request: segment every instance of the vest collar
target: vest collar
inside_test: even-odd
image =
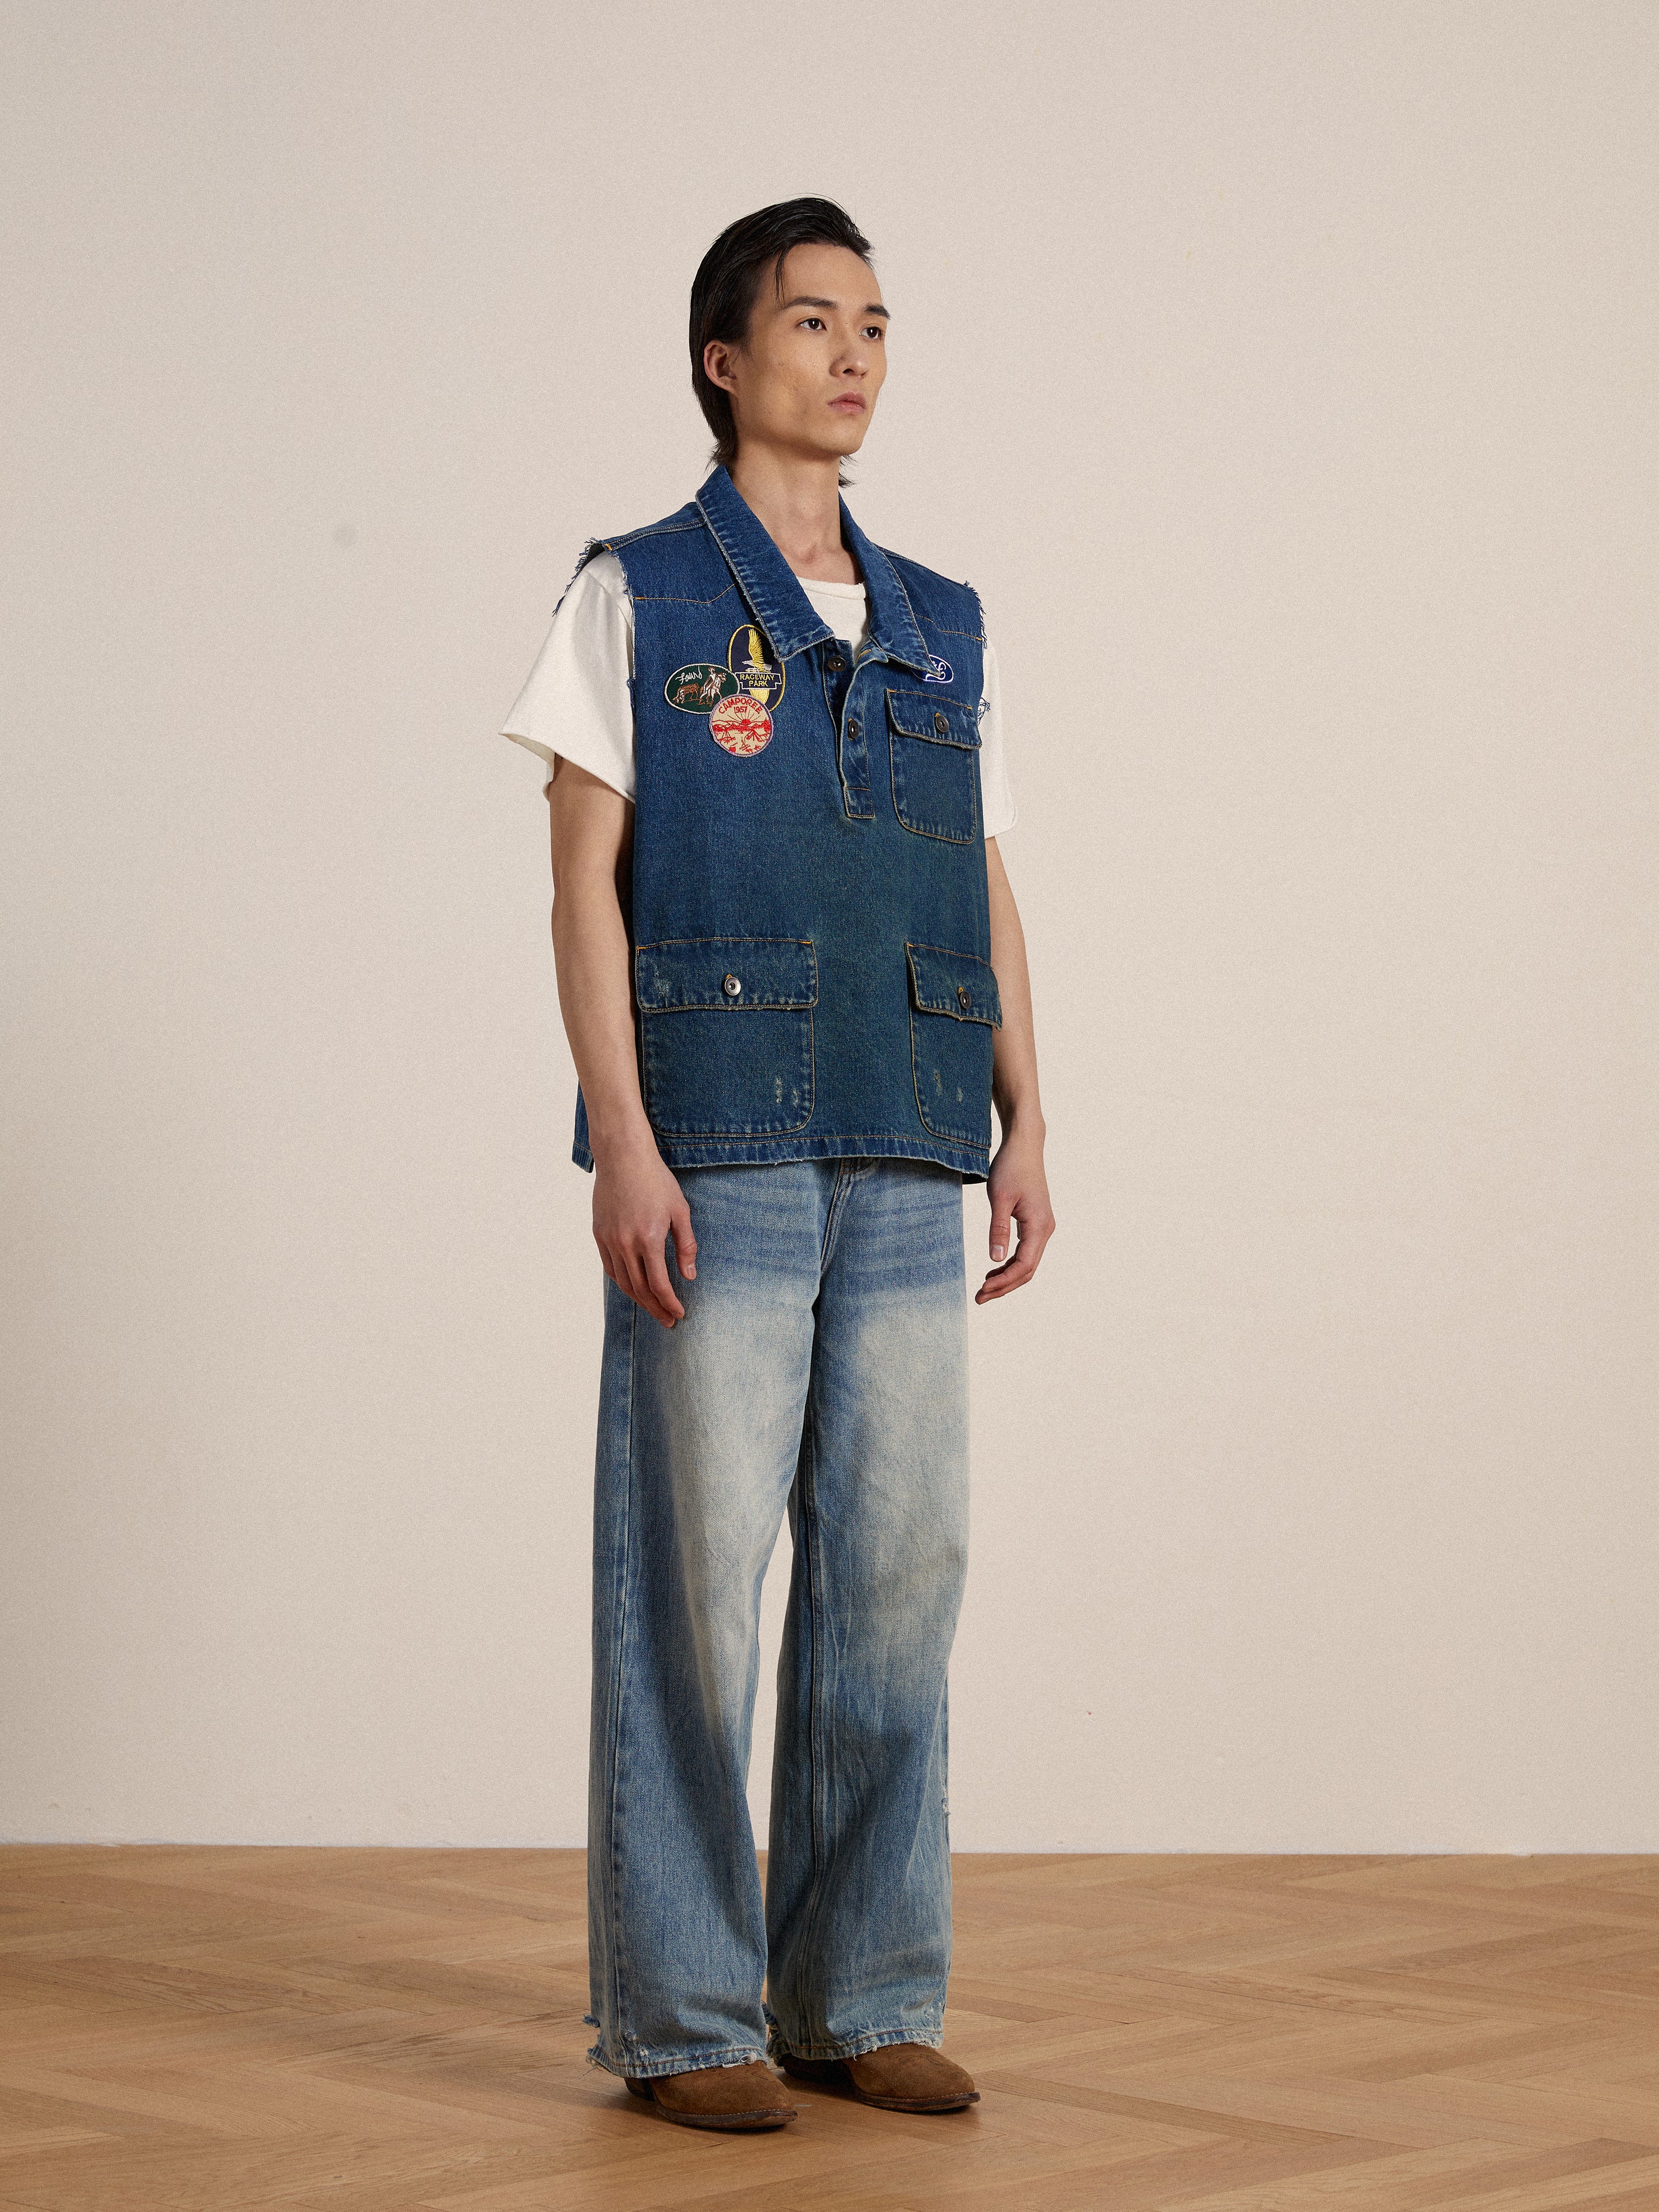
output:
[[[696,495],[696,504],[733,573],[744,597],[781,660],[835,635],[831,627],[817,614],[775,543],[736,488],[725,467],[718,464]],[[921,672],[930,665],[927,649],[902,581],[888,556],[858,527],[843,499],[839,501],[843,541],[852,551],[866,586],[869,607],[869,635],[865,654],[881,657]]]

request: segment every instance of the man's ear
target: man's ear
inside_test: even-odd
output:
[[[727,342],[711,339],[705,346],[703,362],[705,374],[712,384],[728,392],[735,391],[735,379],[732,370],[732,357],[738,349]]]

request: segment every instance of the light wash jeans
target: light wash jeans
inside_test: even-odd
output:
[[[607,1281],[596,1487],[588,1875],[592,2063],[641,2077],[781,2054],[848,2057],[898,2040],[939,2045],[951,1950],[946,1670],[966,1570],[965,1293],[961,1174],[930,1161],[861,1158],[680,1170],[697,1243],[696,1279],[669,1270],[686,1316],[669,1331]],[[787,1506],[795,1548],[781,1653],[767,1877],[763,1900],[746,1799],[762,1583]]]

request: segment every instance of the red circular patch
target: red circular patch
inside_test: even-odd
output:
[[[743,757],[759,752],[770,740],[774,731],[769,712],[745,690],[720,702],[709,717],[710,731],[716,743],[733,756]]]

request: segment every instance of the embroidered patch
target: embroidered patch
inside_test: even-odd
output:
[[[741,757],[757,753],[770,742],[773,733],[772,718],[763,703],[744,690],[722,701],[709,716],[709,729],[716,743],[731,754]]]
[[[774,659],[763,632],[753,624],[743,624],[733,633],[728,649],[728,665],[736,680],[763,709],[770,710],[776,706],[785,690],[786,672],[782,663]]]
[[[665,685],[665,695],[670,705],[693,714],[708,714],[723,700],[735,695],[739,689],[738,678],[728,669],[709,661],[690,663],[674,671]]]
[[[929,664],[929,672],[924,678],[924,683],[947,684],[953,681],[953,671],[951,664],[937,654],[929,653],[927,657]]]

